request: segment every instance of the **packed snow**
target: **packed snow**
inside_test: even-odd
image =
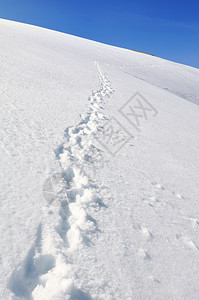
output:
[[[102,44],[77,37],[25,24],[0,19],[0,108],[1,143],[0,152],[1,161],[0,178],[1,182],[0,221],[1,242],[0,247],[0,300],[59,300],[66,299],[77,300],[102,299],[106,300],[187,299],[198,299],[199,291],[199,138],[199,70],[145,54]]]

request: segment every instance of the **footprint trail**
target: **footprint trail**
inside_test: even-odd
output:
[[[91,170],[98,156],[102,151],[95,146],[94,134],[96,133],[102,121],[107,118],[102,114],[104,102],[104,98],[109,97],[114,92],[108,79],[103,72],[100,66],[96,63],[100,84],[99,90],[93,91],[91,96],[88,98],[89,106],[87,113],[81,116],[81,121],[77,126],[69,127],[65,130],[65,135],[66,141],[55,152],[60,165],[61,172],[58,175],[59,179],[56,188],[56,194],[44,209],[44,217],[42,222],[39,227],[35,243],[31,248],[25,260],[13,272],[8,283],[9,288],[18,299],[69,299],[91,299],[89,292],[84,290],[84,287],[78,285],[78,276],[75,266],[76,262],[75,255],[85,247],[92,245],[92,238],[98,235],[99,231],[95,220],[90,216],[90,212],[99,210],[102,205],[101,188],[94,184],[87,174],[87,170]],[[85,171],[84,165],[89,166]]]

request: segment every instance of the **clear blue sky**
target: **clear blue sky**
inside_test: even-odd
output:
[[[199,0],[180,1],[176,0],[169,0],[165,1],[161,0],[92,0],[53,0],[0,0],[0,17],[3,18],[36,25],[60,31],[117,46],[141,51],[151,53],[164,58],[193,66],[199,68]]]

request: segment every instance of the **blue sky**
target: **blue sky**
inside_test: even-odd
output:
[[[182,1],[172,0],[165,1],[161,0],[98,0],[86,0],[82,1],[78,0],[33,0],[0,0],[0,17],[3,18],[36,25],[60,31],[117,46],[141,51],[153,54],[161,57],[199,68],[199,0]]]

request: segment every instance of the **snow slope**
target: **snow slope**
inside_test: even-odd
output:
[[[199,70],[147,55],[102,44],[46,29],[0,19],[0,107],[1,145],[0,150],[1,164],[0,179],[1,183],[0,262],[1,267],[0,284],[0,299],[54,299],[81,299],[198,299],[199,289],[199,205],[198,201],[199,187],[198,181],[199,149]]]

